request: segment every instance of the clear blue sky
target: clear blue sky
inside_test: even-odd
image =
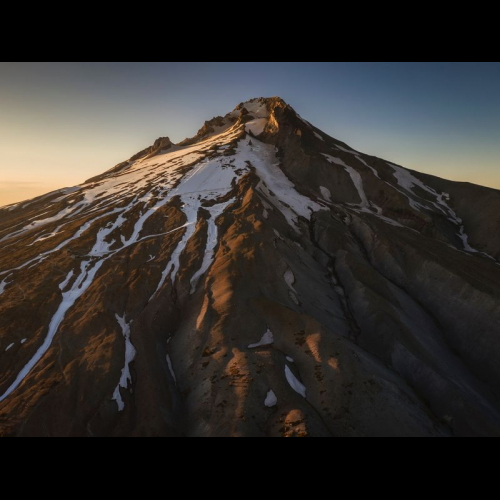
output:
[[[175,142],[194,134],[206,119],[229,112],[237,104],[252,97],[279,95],[295,108],[302,116],[327,133],[366,153],[373,154],[413,169],[456,180],[468,181],[500,188],[500,63],[161,63],[0,63],[0,205],[31,197],[61,187],[76,184],[109,168],[150,144],[159,136],[168,135]]]

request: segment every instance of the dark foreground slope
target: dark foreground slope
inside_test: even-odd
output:
[[[282,100],[275,98],[247,101],[225,117],[208,121],[196,136],[176,146],[164,138],[126,162],[80,186],[0,210],[0,435],[87,436],[345,436],[388,435],[433,436],[500,434],[500,199],[499,191],[436,179],[355,151],[305,122]]]

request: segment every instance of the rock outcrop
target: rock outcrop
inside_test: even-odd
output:
[[[173,144],[168,137],[160,137],[155,141],[153,145],[141,151],[130,158],[130,162],[140,159],[148,159],[163,152],[167,151],[172,148]]]

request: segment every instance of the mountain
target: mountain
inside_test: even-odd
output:
[[[500,191],[439,179],[357,151],[309,124],[280,98],[259,98],[240,104],[232,113],[206,122],[196,136],[176,145],[165,137],[109,171],[81,185],[0,209],[0,436],[500,436]]]

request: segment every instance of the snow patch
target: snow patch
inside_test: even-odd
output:
[[[360,174],[352,167],[346,166],[346,169],[350,176],[358,192],[358,194],[361,200],[360,206],[364,208],[369,208],[370,204],[364,190],[362,179]]]
[[[173,367],[170,356],[167,353],[166,359],[168,368],[171,375],[176,385],[177,385],[177,380],[174,372]]]
[[[496,262],[496,259],[495,259],[487,253],[478,251],[478,250],[473,248],[470,244],[468,235],[465,232],[465,226],[461,224],[460,231],[457,235],[462,241],[463,242],[464,250],[470,254],[476,254],[481,255],[487,258]]]
[[[340,150],[347,153],[354,154],[358,154],[357,152],[351,149],[347,149],[342,146],[335,144],[335,147]]]
[[[304,385],[298,380],[288,366],[285,366],[285,372],[286,378],[289,384],[293,390],[303,397],[306,398],[306,389]]]
[[[408,193],[417,196],[413,191],[413,187],[418,187],[439,199],[440,197],[435,190],[427,186],[421,181],[414,176],[407,170],[391,163],[387,163],[394,171],[394,177],[396,178],[398,185],[404,189]],[[416,201],[406,194],[411,206],[417,211],[421,211],[421,209],[431,210],[430,207]],[[442,205],[442,203],[440,203],[424,200],[431,204],[446,215],[449,215]],[[446,209],[449,211],[449,207],[445,204]]]
[[[10,284],[12,282],[7,282],[10,276],[9,276],[6,278],[1,282],[0,283],[0,296],[5,292],[6,286]]]
[[[274,336],[270,329],[268,327],[268,329],[261,339],[258,343],[249,345],[248,348],[250,349],[254,349],[260,347],[271,345],[274,343]]]
[[[294,285],[296,282],[295,275],[291,269],[287,269],[287,270],[284,275],[284,278],[286,283],[292,292],[297,293],[296,288],[295,290]]]
[[[248,111],[250,115],[254,116],[257,118],[265,118],[269,116],[269,112],[265,103],[259,99],[253,99],[243,103],[243,107]]]
[[[127,389],[132,382],[132,379],[130,371],[130,365],[135,358],[136,354],[136,350],[130,340],[130,324],[125,321],[125,317],[120,317],[117,313],[115,316],[117,321],[121,328],[125,341],[125,364],[121,374],[120,380],[114,392],[112,399],[116,401],[120,412],[124,410],[125,405],[121,397],[120,388]]]
[[[375,168],[371,166],[363,159],[360,156],[356,155],[356,159],[362,163],[373,172],[375,176],[379,179],[380,179],[379,173],[378,172]]]
[[[253,120],[245,124],[245,128],[246,132],[250,132],[254,135],[252,136],[257,136],[261,134],[264,130],[267,123],[267,118],[260,118]]]
[[[60,290],[63,292],[71,280],[74,274],[74,272],[72,269],[68,274],[66,278],[59,286]]]
[[[289,295],[292,301],[298,306],[300,306],[300,302],[295,293],[291,291],[289,291]]]
[[[461,232],[456,235],[462,240],[465,252],[466,251],[472,253],[478,253],[478,251],[471,247],[468,240],[468,236],[465,232],[465,230],[464,226],[461,226],[460,231]]]
[[[264,403],[266,407],[271,408],[276,406],[278,401],[276,396],[275,394],[271,389],[267,394],[266,398]]]
[[[10,346],[9,344],[5,350],[5,352],[9,351],[15,344],[16,343],[11,343]]]
[[[315,132],[313,132],[316,137],[317,138],[321,140],[322,141],[324,141],[324,138],[318,133],[314,131]]]
[[[322,153],[330,163],[338,164],[343,167],[349,174],[353,183],[357,190],[361,201],[360,206],[364,208],[369,208],[370,204],[364,190],[363,183],[361,176],[353,167],[349,166],[344,162],[340,159],[327,154]]]
[[[321,186],[320,187],[320,191],[322,195],[323,199],[331,203],[332,202],[331,193],[329,189],[325,187]]]

